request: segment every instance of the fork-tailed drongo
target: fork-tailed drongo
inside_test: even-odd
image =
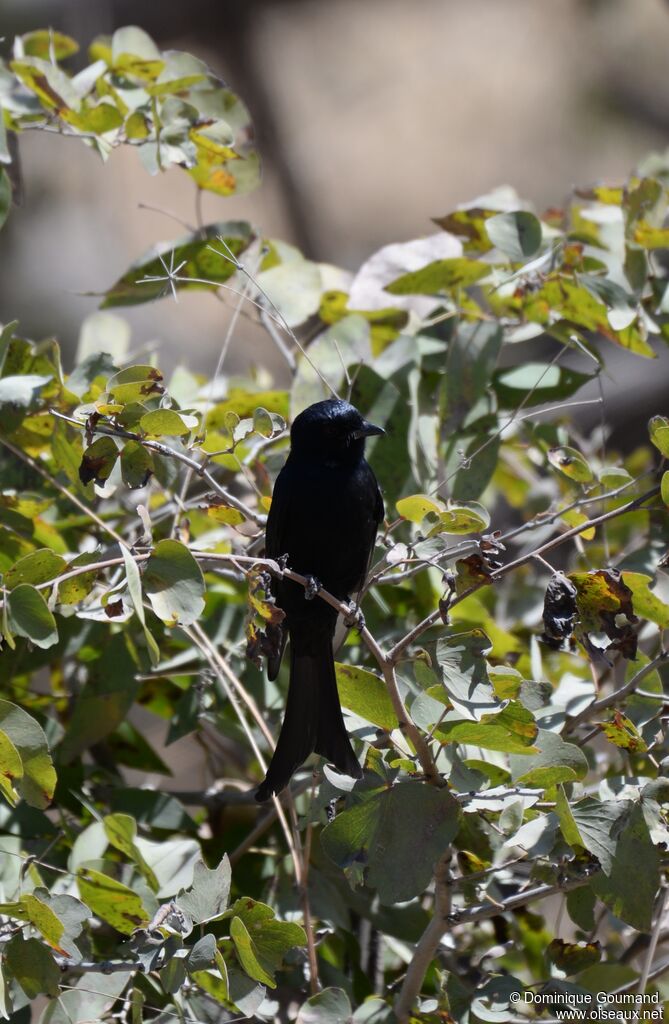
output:
[[[385,431],[367,422],[353,406],[339,399],[329,399],[310,406],[296,417],[291,429],[291,452],[275,483],[266,529],[266,556],[273,559],[285,557],[289,568],[314,580],[342,602],[358,592],[364,581],[379,525],[383,517],[383,504],[375,476],[364,457],[365,438]],[[310,598],[303,587],[285,578],[272,582],[277,605],[285,612],[276,653],[269,658],[268,673],[270,680],[277,676],[286,639],[290,640],[290,680],[285,715],[278,742],[264,781],[256,792],[256,800],[263,801],[282,790],[305,759],[315,751],[350,776],[361,777],[361,769],[346,732],[338,696],[333,651],[337,611],[318,596]]]

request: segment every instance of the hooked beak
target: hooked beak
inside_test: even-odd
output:
[[[356,440],[372,436],[381,435],[385,435],[385,430],[382,428],[367,421],[363,421],[362,426],[357,430],[353,432],[352,437]]]

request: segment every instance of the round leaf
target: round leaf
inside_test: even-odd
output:
[[[42,594],[30,585],[21,583],[6,596],[9,624],[11,631],[15,634],[29,639],[32,643],[41,648],[49,648],[58,642],[58,633],[55,620]]]
[[[502,251],[514,262],[522,262],[534,256],[540,247],[542,238],[542,231],[540,221],[532,214],[525,211],[517,211],[508,213],[502,213],[488,219],[485,224],[488,236],[493,245]]]
[[[198,619],[204,608],[205,583],[200,567],[188,549],[180,542],[168,539],[158,542],[148,562],[144,575],[144,588],[156,615],[169,625],[180,623],[186,625],[190,624]]]

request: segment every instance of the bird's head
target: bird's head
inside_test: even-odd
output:
[[[357,460],[364,454],[365,438],[386,433],[383,429],[365,420],[355,407],[340,399],[327,399],[310,406],[297,416],[293,423],[291,431],[291,451],[299,455],[308,455],[325,463],[341,464]]]

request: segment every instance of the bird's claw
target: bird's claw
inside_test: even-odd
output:
[[[358,632],[362,632],[366,624],[364,615],[359,605],[352,603],[349,610],[349,613],[344,620],[344,624],[347,629],[355,628]]]
[[[322,588],[322,585],[316,577],[310,575],[306,577],[305,599],[309,601],[314,599]]]

